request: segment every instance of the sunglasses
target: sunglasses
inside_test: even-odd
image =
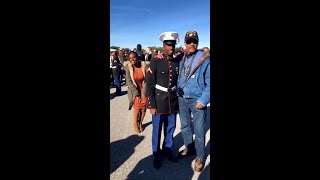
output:
[[[192,44],[190,43],[198,44],[198,41],[194,39],[190,39],[186,41],[186,44]]]

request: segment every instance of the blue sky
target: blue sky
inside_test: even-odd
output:
[[[160,34],[164,32],[173,31],[179,33],[180,42],[175,47],[179,47],[181,44],[184,48],[184,36],[187,31],[194,30],[198,32],[199,40],[199,48],[206,47],[210,47],[210,0],[164,0],[160,1],[148,0],[110,0],[110,46],[118,46],[122,48],[130,48],[131,50],[136,47],[137,44],[141,44],[143,49],[149,46],[154,46],[161,47],[162,43],[159,39]]]

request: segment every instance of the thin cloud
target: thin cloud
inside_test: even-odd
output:
[[[129,10],[134,11],[142,11],[150,13],[154,12],[153,11],[149,9],[144,8],[140,8],[129,6],[111,6],[111,9],[118,10],[124,10],[129,11],[127,10],[131,11]]]

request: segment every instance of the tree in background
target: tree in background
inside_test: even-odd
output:
[[[128,48],[122,48],[122,50],[127,51],[132,51]]]
[[[163,52],[162,47],[150,46],[154,52],[156,50],[162,52]],[[119,49],[126,50],[131,51],[131,50],[128,48],[121,48],[117,46],[111,46],[110,49],[114,49],[121,50]],[[175,50],[175,52],[181,51],[182,50],[182,46],[178,47],[176,47]],[[144,49],[142,49],[142,51],[144,54],[146,50]],[[136,48],[135,47],[132,51],[137,51],[136,50]]]
[[[111,46],[110,49],[115,49],[119,50],[121,48],[117,46]]]

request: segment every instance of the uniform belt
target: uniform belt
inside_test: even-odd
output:
[[[172,87],[172,88],[166,88],[157,84],[156,84],[155,88],[165,92],[168,92],[168,90],[169,89],[169,91],[174,91],[176,88],[176,86]]]
[[[116,66],[112,66],[113,70],[114,69],[118,68]]]

